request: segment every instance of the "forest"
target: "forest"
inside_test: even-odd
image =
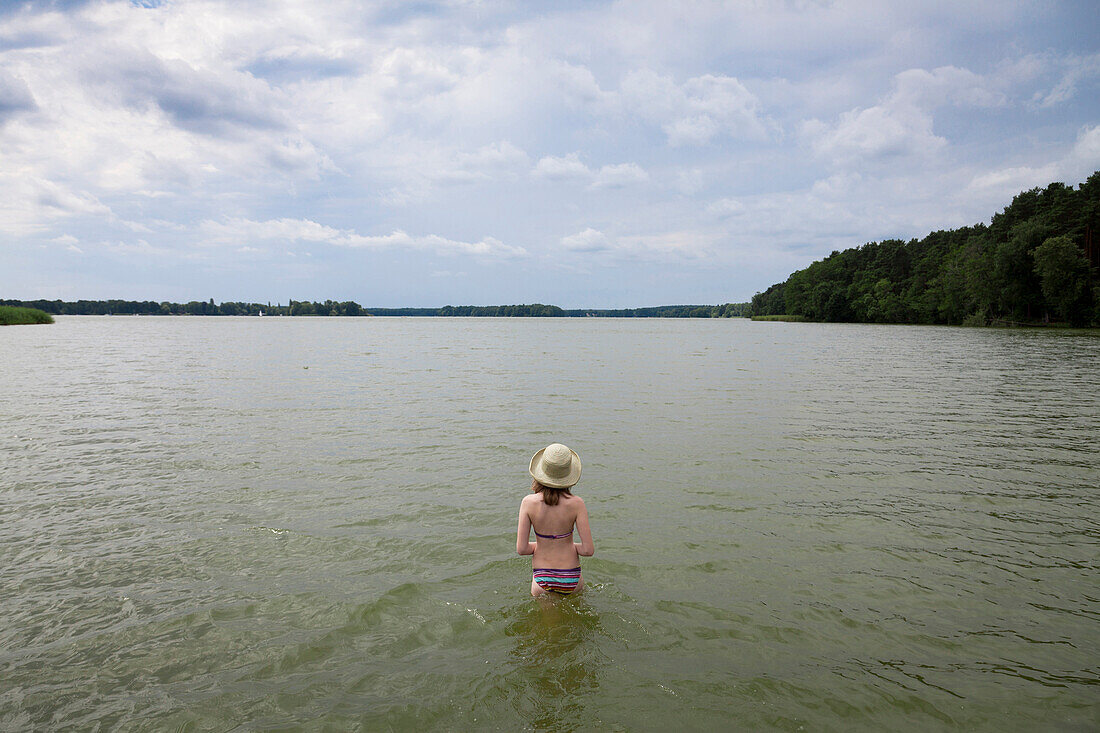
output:
[[[751,316],[789,315],[816,321],[982,325],[1033,325],[1060,323],[1081,326],[1100,326],[1100,171],[1075,189],[1060,182],[1019,193],[1006,208],[984,224],[930,233],[922,239],[874,242],[831,254],[752,297]]]
[[[287,306],[256,303],[230,302],[215,304],[214,300],[183,303],[144,301],[112,300],[81,300],[68,302],[59,300],[0,300],[0,305],[37,309],[53,315],[277,315],[296,316],[300,315],[349,316],[370,315],[354,301],[338,302],[328,300],[322,303],[290,301]]]
[[[319,302],[290,300],[288,305],[235,302],[216,303],[211,300],[183,303],[116,300],[83,300],[68,302],[57,300],[0,300],[0,306],[32,308],[54,315],[108,315],[291,316],[410,316],[527,317],[611,317],[634,318],[654,317],[687,318],[748,317],[750,303],[728,303],[721,305],[678,305],[625,309],[563,309],[555,305],[533,304],[485,306],[445,306],[441,308],[365,308],[353,301],[338,302],[330,300]]]

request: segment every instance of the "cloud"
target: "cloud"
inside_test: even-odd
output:
[[[737,78],[721,75],[708,74],[687,79],[683,84],[677,84],[672,77],[646,69],[629,72],[625,77],[619,92],[624,113],[635,114],[659,125],[666,135],[670,146],[704,145],[717,136],[759,140],[767,137],[767,126],[759,114],[759,101]]]
[[[1100,124],[1082,130],[1070,154],[1073,163],[1087,170],[1093,170],[1100,166]]]
[[[151,245],[149,242],[143,239],[139,239],[135,241],[106,241],[101,243],[102,248],[113,254],[127,256],[132,256],[134,255],[146,257],[152,256],[159,257],[165,257],[173,254],[169,248]]]
[[[702,168],[698,167],[684,168],[678,167],[675,171],[672,177],[672,188],[684,197],[694,197],[703,189],[707,182],[707,174]]]
[[[500,141],[481,147],[471,152],[460,151],[454,154],[448,162],[441,165],[429,175],[433,180],[445,182],[465,183],[513,178],[524,168],[529,165],[529,157],[524,151],[507,141]]]
[[[385,80],[386,94],[393,98],[411,100],[439,95],[454,89],[462,79],[461,71],[453,67],[446,51],[440,52],[419,48],[398,47],[393,49],[379,59],[375,67],[376,75]]]
[[[578,153],[571,153],[562,157],[547,156],[540,159],[532,171],[532,175],[539,178],[555,181],[587,181],[591,189],[608,188],[620,188],[649,181],[649,174],[636,163],[625,163],[604,165],[597,170],[591,169],[581,161]]]
[[[0,125],[17,113],[34,111],[39,108],[26,82],[22,79],[0,69]]]
[[[518,246],[508,245],[494,238],[487,237],[475,242],[468,242],[449,239],[436,235],[412,236],[401,230],[396,230],[389,235],[375,236],[368,236],[349,234],[333,240],[333,244],[340,246],[373,248],[378,247],[387,247],[427,249],[443,254],[459,254],[478,255],[490,257],[521,257],[527,255],[526,249]]]
[[[74,34],[63,15],[55,12],[32,12],[31,3],[0,3],[0,48],[10,51],[17,51],[27,49],[39,49],[71,41]]]
[[[985,219],[1021,188],[1084,177],[1100,166],[1095,89],[1100,57],[1071,34],[1092,18],[1071,3],[1042,18],[1018,4],[976,0],[977,5],[804,2],[563,4],[540,13],[518,4],[428,3],[378,7],[349,0],[211,2],[49,1],[5,5],[0,20],[0,249],[45,243],[41,258],[0,269],[0,287],[57,280],[66,246],[109,252],[96,242],[145,241],[168,252],[182,267],[171,282],[127,283],[134,269],[118,267],[86,278],[162,298],[181,282],[221,283],[229,300],[291,280],[311,283],[322,296],[342,281],[349,298],[367,286],[380,297],[462,300],[496,292],[502,300],[543,287],[557,297],[569,283],[533,277],[521,258],[551,256],[624,268],[656,264],[688,293],[702,277],[745,291],[745,259],[784,270],[828,249]],[[466,270],[468,277],[420,282],[407,277],[410,268]],[[275,267],[301,244],[312,245],[312,269]],[[350,249],[371,259],[374,282],[345,271]],[[474,255],[468,266],[438,265],[441,253]],[[619,276],[602,290],[627,299],[620,283],[639,279]],[[147,257],[147,248],[134,243],[115,259]],[[402,252],[400,267],[372,252]]]
[[[51,181],[38,179],[30,181],[31,185],[36,189],[35,203],[41,207],[53,210],[60,214],[78,214],[113,215],[110,209],[93,195],[83,191],[75,191]]]
[[[288,123],[281,109],[283,103],[278,94],[265,83],[246,74],[226,69],[213,69],[197,67],[181,59],[161,59],[147,52],[131,52],[106,46],[84,60],[83,80],[104,94],[116,94],[122,103],[139,111],[151,104],[160,109],[175,126],[196,133],[219,136],[241,134],[254,130],[286,129]]]
[[[611,248],[608,238],[600,231],[589,227],[575,234],[562,238],[561,243],[564,248],[573,252],[593,252],[606,251]]]
[[[362,235],[350,229],[337,229],[311,220],[286,218],[260,221],[237,218],[222,221],[204,220],[199,227],[205,245],[239,245],[250,246],[256,242],[311,243],[326,244],[339,247],[381,249],[387,248],[427,250],[442,254],[461,254],[500,258],[519,257],[528,254],[524,248],[506,244],[494,238],[488,237],[472,242],[451,239],[432,234],[415,236],[398,229],[387,235]]]
[[[715,254],[716,234],[693,230],[689,230],[623,235],[612,238],[598,230],[590,227],[559,240],[565,250],[575,253],[608,255],[618,261],[647,261],[694,260]]]
[[[624,163],[613,165],[605,165],[595,174],[592,186],[596,188],[619,188],[634,184],[647,182],[649,178],[648,173],[635,163]]]
[[[755,193],[713,200],[705,209],[707,216],[698,223],[703,227],[710,218],[720,230],[728,232],[728,241],[721,246],[741,258],[750,257],[752,252],[773,252],[776,260],[784,258],[800,267],[832,251],[890,238],[906,239],[925,236],[930,231],[973,224],[989,217],[993,210],[981,192],[966,192],[966,172],[940,169],[936,175],[921,179],[913,178],[905,169],[884,174],[875,174],[841,171],[818,179],[801,189]],[[955,193],[948,201],[942,196],[945,189]],[[996,202],[1003,206],[1007,201],[997,197]]]
[[[1027,190],[1036,186],[1048,184],[1057,174],[1057,165],[1053,163],[1038,167],[1026,166],[1018,166],[998,169],[976,175],[970,182],[968,188],[972,190],[991,190],[999,192],[1003,195],[1011,195],[1023,190]]]
[[[843,113],[834,125],[826,125],[814,119],[803,124],[801,133],[810,139],[814,153],[819,157],[837,164],[895,157],[929,155],[946,145],[946,140],[933,133],[931,116],[916,107],[893,107],[884,105]]]
[[[1082,82],[1100,77],[1100,53],[1086,56],[1075,56],[1067,58],[1064,63],[1065,69],[1059,82],[1046,93],[1037,93],[1035,98],[1040,108],[1047,108],[1062,104],[1077,96],[1079,86]]]
[[[950,66],[943,66],[930,71],[923,69],[909,69],[894,76],[894,88],[885,103],[890,106],[918,106],[925,109],[931,109],[948,104],[962,107],[979,108],[1004,106],[1007,100],[1005,95],[998,87],[1000,82],[976,74],[966,69]]]
[[[72,252],[78,254],[83,254],[83,250],[77,246],[80,240],[72,235],[67,234],[52,238],[48,241],[59,245],[63,245],[66,251]]]
[[[584,179],[590,178],[592,174],[588,167],[580,161],[578,153],[571,153],[563,157],[546,156],[540,159],[533,170],[533,174],[537,177],[553,180]]]
[[[41,178],[32,174],[26,169],[15,168],[14,170],[0,172],[0,230],[14,237],[44,231],[57,222],[77,217],[86,216],[96,217],[106,221],[119,222],[118,218],[110,208],[90,192]]]
[[[244,68],[250,75],[279,84],[304,83],[335,77],[354,77],[361,73],[363,65],[359,58],[362,52],[361,44],[338,43],[327,46],[323,44],[306,43],[301,45],[280,46],[262,51]]]
[[[710,232],[693,229],[685,229],[665,232],[622,236],[616,239],[616,253],[624,258],[667,262],[671,260],[692,261],[717,257],[716,244],[721,235],[715,232]]]
[[[1006,199],[1023,190],[1046,185],[1054,181],[1071,182],[1084,179],[1100,168],[1100,124],[1081,129],[1074,145],[1066,153],[1056,160],[1036,165],[1022,165],[996,168],[974,175],[967,186],[967,191],[991,197]]]
[[[993,82],[965,69],[947,66],[928,71],[923,69],[911,69],[895,75],[891,92],[877,105],[845,112],[831,125],[814,118],[803,122],[800,131],[818,157],[837,165],[896,158],[928,158],[946,146],[948,140],[934,133],[932,111],[946,104],[961,107],[996,107],[1006,104],[1006,98]]]

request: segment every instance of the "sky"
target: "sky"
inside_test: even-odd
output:
[[[1100,16],[1094,3],[1047,0],[643,2],[236,0],[57,1],[0,3],[0,298],[250,301],[345,300],[381,307],[530,303],[599,308],[740,302],[835,250],[988,221],[1021,191],[1059,181],[1075,186],[1100,168]]]

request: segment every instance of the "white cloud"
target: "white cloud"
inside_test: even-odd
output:
[[[1040,164],[1011,166],[992,169],[976,174],[970,181],[966,189],[973,193],[984,195],[988,198],[995,197],[1007,199],[1021,191],[1043,186],[1055,181],[1070,182],[1084,179],[1100,168],[1100,125],[1081,129],[1074,146],[1056,160]]]
[[[529,166],[529,157],[524,151],[507,141],[501,141],[481,147],[472,152],[458,152],[448,161],[440,165],[430,173],[431,179],[444,182],[463,183],[508,179],[515,178],[521,170]]]
[[[612,238],[598,230],[590,227],[561,239],[562,247],[571,252],[582,254],[599,254],[609,256],[616,261],[679,261],[694,260],[716,254],[715,245],[719,236],[714,232],[705,232],[697,230],[685,230],[623,235]]]
[[[941,171],[925,180],[915,180],[902,170],[888,175],[867,175],[859,173],[839,172],[817,180],[802,189],[757,193],[715,200],[705,210],[730,237],[730,249],[741,259],[754,251],[774,251],[802,261],[801,267],[830,252],[884,239],[922,237],[932,230],[969,225],[988,218],[992,212],[981,196],[966,194],[966,176],[954,171]],[[955,193],[949,201],[943,198],[944,188]]]
[[[1053,52],[1064,29],[1011,3],[977,0],[977,4],[831,3],[826,2],[565,4],[545,13],[514,5],[445,3],[377,8],[350,0],[220,3],[192,0],[147,8],[122,0],[22,4],[0,18],[0,248],[43,243],[42,257],[13,273],[0,271],[0,285],[58,281],[50,260],[70,246],[94,252],[113,241],[117,258],[147,256],[150,246],[207,269],[181,272],[178,281],[208,282],[247,259],[232,284],[312,280],[319,294],[344,277],[350,298],[361,284],[347,272],[348,251],[401,250],[425,273],[436,272],[439,253],[475,254],[486,259],[573,252],[570,258],[629,268],[632,262],[699,263],[700,252],[715,260],[705,277],[719,278],[720,263],[755,258],[790,265],[802,253],[985,219],[1024,187],[1082,179],[1100,165],[1095,92],[1100,56]],[[487,293],[531,280],[519,263],[488,273],[471,262],[467,277],[397,285],[404,275],[375,256],[379,282],[398,300],[415,291],[468,287]],[[312,245],[312,269],[267,267],[301,245]],[[129,267],[86,278],[86,282],[123,282]],[[732,282],[748,276],[736,268],[725,273]],[[1089,18],[1072,7],[1058,17]]]
[[[90,214],[112,216],[110,208],[97,199],[94,195],[85,191],[77,191],[51,181],[39,179],[32,179],[27,182],[34,188],[34,203],[43,208],[55,211],[60,214]]]
[[[397,230],[388,235],[374,236],[366,236],[350,233],[332,240],[332,244],[351,247],[390,247],[427,249],[444,254],[468,254],[495,257],[520,257],[528,254],[523,247],[506,244],[494,238],[487,237],[475,242],[467,242],[445,238],[438,235],[412,236],[401,230]]]
[[[1065,60],[1065,69],[1058,83],[1046,93],[1036,93],[1036,99],[1040,108],[1047,108],[1062,104],[1076,97],[1078,93],[1078,87],[1081,83],[1100,76],[1100,54],[1093,54],[1082,57],[1074,56]]]
[[[635,163],[624,163],[613,165],[604,165],[595,175],[592,186],[598,188],[617,188],[649,181],[649,174]]]
[[[1007,99],[995,83],[968,70],[947,66],[928,71],[923,69],[910,69],[894,76],[892,92],[878,105],[844,112],[832,126],[816,119],[806,120],[801,127],[801,132],[818,157],[837,165],[903,157],[928,159],[947,145],[947,140],[934,132],[932,111],[947,104],[962,107],[992,107],[1004,105]]]
[[[83,254],[83,250],[77,246],[80,240],[72,235],[67,234],[52,238],[48,241],[60,245],[64,245],[65,250],[77,254]]]
[[[575,234],[562,238],[561,243],[564,248],[570,251],[577,252],[592,252],[605,251],[610,248],[610,243],[607,237],[601,232],[590,227]]]
[[[926,109],[932,109],[947,104],[975,108],[1003,106],[1007,100],[1005,94],[998,88],[1000,84],[997,80],[983,77],[966,69],[950,66],[943,66],[930,71],[923,69],[909,69],[894,76],[894,89],[885,102],[891,106],[913,105]]]
[[[1085,171],[1092,171],[1100,166],[1100,124],[1082,130],[1070,154],[1070,163]]]
[[[659,125],[666,135],[670,145],[702,145],[721,135],[742,139],[760,140],[767,136],[767,126],[759,114],[759,100],[737,79],[729,76],[708,74],[687,79],[683,84],[677,84],[672,77],[646,69],[629,72],[622,82],[620,93],[624,114],[637,114]]]
[[[689,169],[681,169],[676,171],[674,188],[682,194],[686,196],[693,196],[699,192],[704,186],[706,177],[704,171],[698,167],[694,167]]]
[[[120,221],[111,209],[90,192],[38,177],[25,167],[16,166],[6,170],[0,168],[0,231],[13,236],[26,235],[47,230],[59,222],[82,216],[91,216],[114,222]]]
[[[484,169],[493,169],[512,168],[526,164],[530,160],[524,151],[507,141],[501,141],[480,148],[472,153],[464,153],[457,156],[462,167]]]
[[[563,157],[547,156],[540,159],[533,170],[533,174],[537,177],[553,180],[584,179],[590,178],[592,174],[588,167],[580,161],[578,153],[571,153]]]
[[[588,181],[591,188],[619,188],[649,181],[649,174],[636,163],[625,163],[605,165],[594,171],[581,161],[578,153],[571,153],[562,157],[547,156],[540,159],[531,172],[535,177],[556,181]]]
[[[0,26],[30,25],[34,30],[14,31],[35,41],[0,54],[0,96],[10,97],[13,78],[34,98],[35,115],[10,115],[0,137],[6,160],[0,175],[0,189],[9,175],[30,176],[54,186],[81,191],[105,203],[115,195],[168,197],[182,191],[192,203],[202,199],[210,187],[264,189],[317,177],[335,169],[330,159],[291,123],[292,97],[239,69],[216,37],[241,26],[203,10],[176,6],[148,10],[121,3],[94,3],[63,13],[38,15],[28,11],[0,18]],[[29,21],[50,16],[44,31]]]
[[[1057,175],[1057,166],[1053,163],[1038,167],[1026,166],[1018,166],[998,169],[976,175],[971,181],[968,188],[972,190],[991,190],[1002,196],[1010,196],[1023,190],[1050,183],[1052,178]]]
[[[119,255],[128,256],[137,255],[145,257],[153,256],[160,257],[168,256],[172,254],[171,250],[165,247],[155,246],[143,239],[139,239],[134,241],[106,241],[101,243],[101,247],[111,253]]]
[[[742,213],[745,209],[744,204],[736,198],[730,197],[716,200],[707,204],[706,211],[709,213],[720,216],[728,216]]]
[[[398,229],[387,235],[362,235],[350,229],[337,229],[311,220],[286,218],[260,221],[237,218],[222,221],[204,220],[199,227],[205,245],[251,245],[258,242],[303,243],[320,243],[340,247],[381,249],[385,248],[429,250],[441,254],[461,254],[494,257],[514,257],[527,255],[525,248],[506,244],[490,236],[474,242],[449,239],[435,234],[414,236]]]
[[[867,109],[849,111],[841,115],[835,125],[829,126],[814,120],[804,123],[802,133],[809,138],[816,155],[837,164],[851,163],[866,159],[879,159],[888,157],[919,156],[933,153],[946,145],[946,140],[933,133],[931,116],[916,107],[875,106]]]
[[[37,110],[38,106],[26,82],[22,79],[0,69],[0,124],[4,123],[7,118],[22,112],[29,112]]]
[[[677,260],[686,261],[699,260],[717,255],[716,245],[721,236],[718,232],[689,229],[646,234],[631,235],[618,237],[616,241],[616,253],[623,257],[633,259],[662,261]]]
[[[387,96],[408,100],[413,100],[436,95],[452,90],[461,80],[460,72],[452,67],[445,53],[433,53],[427,49],[399,47],[388,52],[377,63],[374,71],[383,80]]]

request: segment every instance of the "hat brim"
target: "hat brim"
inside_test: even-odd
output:
[[[578,482],[581,474],[581,462],[576,452],[570,449],[571,458],[570,471],[565,477],[555,478],[548,475],[542,470],[541,461],[545,448],[536,452],[532,458],[529,469],[530,475],[541,484],[549,488],[570,488]]]

